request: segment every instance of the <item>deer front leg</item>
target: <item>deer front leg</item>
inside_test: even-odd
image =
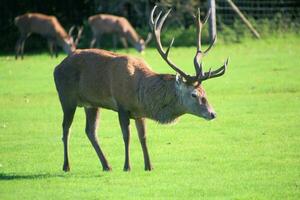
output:
[[[130,163],[129,153],[130,137],[130,122],[129,115],[128,111],[125,110],[121,108],[120,107],[118,113],[119,121],[121,128],[123,136],[123,138],[125,146],[125,156],[124,171],[129,171],[131,170]]]
[[[99,158],[103,168],[103,171],[111,171],[111,168],[108,163],[106,158],[102,151],[98,142],[98,139],[96,134],[98,126],[99,116],[99,109],[97,108],[85,108],[86,118],[86,133]]]
[[[129,52],[128,48],[128,44],[126,39],[124,38],[126,37],[120,36],[120,40],[123,46],[126,50],[127,54]]]
[[[27,37],[27,36],[22,40],[21,47],[21,57],[22,61],[24,57],[24,50],[25,44]]]
[[[119,37],[119,35],[115,34],[114,33],[112,37],[113,41],[113,50],[115,53],[117,46],[117,37]]]
[[[69,158],[69,145],[70,129],[74,116],[74,115],[76,108],[77,107],[73,107],[67,108],[63,106],[64,115],[63,118],[63,125],[62,123],[63,129],[63,136],[62,138],[64,146],[64,158],[63,171],[67,172],[70,171]]]
[[[151,171],[153,168],[151,164],[149,155],[146,140],[146,130],[145,119],[141,118],[142,119],[135,119],[135,122],[138,133],[139,138],[142,148],[144,159],[145,170],[147,171]]]

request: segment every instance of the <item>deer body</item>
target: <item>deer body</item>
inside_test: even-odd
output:
[[[48,40],[48,44],[50,49],[51,57],[53,54],[53,47],[57,57],[57,52],[56,45],[62,47],[64,51],[68,54],[72,53],[76,49],[76,45],[73,40],[72,36],[67,33],[61,25],[55,16],[50,16],[38,13],[29,13],[22,15],[15,18],[15,24],[18,28],[20,32],[20,36],[16,44],[16,60],[19,54],[21,54],[22,59],[23,57],[25,41],[30,35],[32,33],[38,34],[44,37]]]
[[[165,74],[159,74],[153,71],[144,61],[140,59],[103,50],[95,49],[77,50],[66,58],[55,68],[54,75],[55,82],[64,115],[62,124],[63,128],[64,160],[63,171],[70,171],[68,151],[68,145],[70,130],[74,115],[77,106],[83,106],[86,114],[86,133],[98,156],[104,170],[109,170],[111,169],[100,147],[96,133],[100,116],[100,108],[106,108],[117,112],[125,146],[125,157],[124,170],[129,172],[130,168],[129,154],[130,134],[130,119],[134,119],[142,148],[144,157],[145,170],[151,170],[152,168],[147,147],[146,138],[145,118],[149,118],[164,124],[172,122],[182,115],[187,113],[210,120],[216,117],[214,110],[208,103],[205,92],[201,84],[202,81],[223,75],[225,72],[227,61],[223,66],[216,70],[207,72],[203,72],[202,67],[202,63],[197,60],[203,56],[201,49],[201,43],[199,42],[197,46],[197,51],[194,61],[196,72],[196,76],[187,75],[171,62],[168,58],[169,47],[165,53],[160,42],[160,30],[169,12],[163,16],[157,25],[160,15],[153,21],[153,14],[155,7],[151,15],[151,20],[156,41],[158,51],[164,60],[178,73],[177,75]],[[200,11],[198,15],[199,24],[197,34],[201,32]],[[200,42],[200,34],[197,35]]]
[[[90,107],[101,107],[117,111],[120,106],[124,109],[130,111],[130,118],[150,118],[161,123],[167,123],[172,121],[180,115],[184,113],[180,107],[178,94],[176,94],[175,76],[167,74],[156,74],[143,60],[103,50],[90,49],[88,50],[76,50],[74,54],[65,59],[55,70],[56,76],[61,77],[61,80],[57,79],[57,81],[68,82],[68,86],[73,89],[64,89],[70,91],[77,90],[73,93],[77,95],[73,99],[75,105]],[[162,113],[167,109],[168,113]],[[64,76],[60,75],[61,72]]]
[[[100,40],[102,34],[114,34],[113,38],[114,48],[116,47],[116,35],[118,36],[123,44],[123,45],[127,50],[128,46],[127,41],[128,41],[140,52],[144,50],[147,43],[150,39],[149,36],[146,42],[141,38],[140,37],[132,26],[128,21],[126,18],[113,15],[105,14],[100,14],[89,17],[88,21],[90,26],[93,33],[93,38],[90,45],[90,48],[94,47],[95,43]]]

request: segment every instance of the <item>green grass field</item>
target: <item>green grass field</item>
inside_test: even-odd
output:
[[[105,199],[169,199],[300,199],[300,52],[300,37],[287,36],[258,41],[251,40],[238,44],[218,44],[204,60],[204,68],[221,66],[226,57],[230,56],[228,71],[224,77],[207,81],[204,85],[210,102],[218,113],[218,119],[209,122],[190,115],[184,115],[176,124],[165,126],[148,120],[148,133],[149,149],[154,171],[144,172],[143,158],[135,127],[132,125],[131,159],[132,169],[130,173],[123,172],[124,147],[116,113],[103,109],[98,133],[102,147],[113,169],[113,172],[103,172],[97,157],[84,132],[85,120],[83,109],[78,107],[73,124],[70,145],[71,173],[62,172],[63,156],[63,147],[61,139],[61,125],[62,113],[54,85],[52,72],[54,68],[66,55],[62,55],[57,59],[52,59],[46,53],[38,55],[25,55],[25,61],[15,61],[13,56],[0,56],[0,199]],[[175,48],[171,50],[172,59],[187,72],[193,73],[192,61],[196,48]],[[162,60],[155,49],[148,49],[143,57],[155,71],[164,73],[173,71]],[[131,54],[141,56],[131,50]]]

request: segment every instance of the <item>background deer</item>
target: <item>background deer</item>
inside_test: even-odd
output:
[[[68,55],[75,50],[81,36],[83,28],[78,28],[77,36],[75,42],[74,41],[72,35],[74,29],[74,25],[70,30],[68,35],[55,16],[50,16],[42,14],[36,13],[28,13],[23,15],[22,15],[15,18],[15,24],[18,28],[20,32],[20,36],[16,44],[15,51],[16,49],[16,60],[21,53],[21,58],[23,59],[25,41],[29,37],[31,33],[35,33],[47,38],[50,51],[51,57],[53,56],[53,48],[57,58],[58,54],[57,49],[57,45],[63,48],[63,49]]]
[[[131,43],[138,52],[142,52],[145,48],[148,43],[151,39],[151,34],[148,34],[146,41],[145,41],[137,34],[135,30],[126,18],[112,15],[104,14],[100,14],[89,17],[88,21],[92,31],[93,35],[93,37],[90,44],[90,48],[93,48],[96,42],[99,43],[100,40],[102,35],[103,34],[107,33],[108,34],[113,34],[113,44],[114,50],[116,47],[117,37],[119,37],[123,45],[127,50],[128,48],[127,40]]]
[[[129,146],[130,140],[130,119],[134,119],[143,151],[145,170],[151,170],[152,168],[147,147],[146,136],[145,118],[149,118],[163,124],[172,122],[182,115],[187,113],[210,120],[214,119],[217,115],[208,102],[204,89],[201,84],[203,81],[223,75],[225,72],[228,59],[218,70],[205,72],[203,71],[201,58],[210,50],[214,43],[212,43],[206,51],[202,52],[201,47],[201,35],[202,23],[200,20],[200,12],[198,9],[197,18],[197,50],[194,60],[194,64],[196,75],[192,76],[185,73],[169,60],[168,56],[172,43],[166,51],[161,46],[160,35],[161,29],[170,11],[170,10],[160,19],[162,12],[154,19],[155,6],[151,13],[151,24],[157,48],[161,56],[168,64],[173,69],[178,73],[177,75],[165,74],[159,74],[153,71],[143,60],[129,56],[117,54],[109,51],[95,49],[77,50],[66,58],[55,68],[54,77],[63,112],[63,125],[64,160],[63,169],[65,172],[70,170],[68,154],[68,143],[70,132],[70,128],[74,115],[77,106],[83,106],[86,114],[86,133],[98,156],[104,170],[112,170],[106,159],[99,145],[96,133],[100,114],[100,107],[112,110],[117,112],[125,146],[125,159],[124,170],[129,172],[130,168]]]

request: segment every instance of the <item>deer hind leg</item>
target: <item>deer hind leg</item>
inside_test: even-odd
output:
[[[110,171],[111,169],[102,151],[98,142],[98,138],[96,133],[97,131],[98,126],[99,116],[100,113],[98,108],[85,108],[86,118],[86,133],[97,154],[99,158],[103,168],[103,171]]]
[[[135,119],[135,122],[139,138],[142,148],[144,159],[145,170],[147,171],[151,171],[153,168],[151,164],[149,155],[147,146],[146,137],[146,128],[145,121],[142,117],[141,119]]]
[[[127,40],[126,41],[125,37],[120,37],[120,40],[123,46],[126,50],[127,54],[129,52]]]
[[[74,116],[74,114],[76,110],[76,106],[67,108],[62,105],[63,107],[64,116],[63,117],[63,125],[62,123],[63,131],[63,136],[62,138],[64,146],[64,158],[63,171],[67,172],[70,171],[69,158],[69,139],[71,130],[70,129]]]
[[[17,61],[20,51],[22,38],[20,37],[17,41],[15,47],[15,58]]]
[[[19,38],[16,43],[15,50],[16,54],[15,55],[15,59],[18,59],[18,56],[21,55],[23,60],[22,49],[22,44],[23,46],[25,39],[26,41],[26,35],[24,35],[22,34]]]
[[[56,42],[54,42],[54,48],[55,56],[57,59],[58,55],[58,46]]]
[[[53,47],[54,45],[53,40],[49,39],[48,40],[48,44],[51,58],[53,58]]]
[[[125,146],[125,156],[124,171],[129,171],[131,170],[130,163],[129,151],[130,141],[130,122],[129,115],[128,111],[125,110],[121,108],[120,107],[118,113],[119,121],[121,128],[123,136],[123,138]]]
[[[25,35],[27,36],[22,37],[21,46],[21,59],[25,58],[24,57],[24,48],[26,39],[28,38],[30,34]]]
[[[62,73],[61,68],[56,68],[54,72],[54,78],[56,87],[63,112],[63,121],[62,125],[63,131],[63,135],[62,139],[64,146],[64,159],[63,170],[67,172],[68,171],[70,170],[69,159],[69,146],[70,128],[73,121],[73,120],[77,105],[76,95],[76,88],[69,78],[71,77],[67,77]]]
[[[100,47],[100,42],[102,34],[100,33],[96,34],[93,34],[93,37],[90,43],[90,48],[94,48],[96,43],[96,47]]]
[[[117,36],[118,38],[117,34],[113,34],[112,38],[113,40],[113,50],[115,53],[117,46]]]

